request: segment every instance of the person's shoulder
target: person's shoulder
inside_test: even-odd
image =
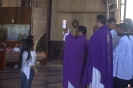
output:
[[[133,38],[133,35],[128,36],[131,38]]]
[[[125,41],[127,44],[130,40],[128,36],[122,36],[120,39],[120,41]]]
[[[106,25],[101,26],[99,29],[103,29],[108,30],[108,26]]]
[[[117,36],[117,32],[116,31],[112,29],[111,32],[110,30],[111,35]]]
[[[32,53],[30,54],[33,54],[37,52],[34,50],[29,51]]]
[[[16,47],[12,48],[15,49],[16,49]]]
[[[23,55],[28,55],[28,53],[29,52],[25,51],[24,50]]]
[[[111,33],[115,33],[115,30],[111,29],[110,32]]]

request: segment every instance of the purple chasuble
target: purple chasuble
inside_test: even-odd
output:
[[[83,75],[85,66],[85,64],[87,57],[87,40],[85,35],[83,35],[77,38],[70,33],[68,33],[70,34],[66,36],[64,48],[63,63],[63,88],[68,88],[68,81],[72,84],[74,88],[86,88],[86,85],[82,84]]]
[[[101,26],[98,30],[94,32],[94,33],[90,39],[90,42],[89,40],[87,47],[88,45],[88,51],[89,55],[88,56],[86,65],[84,73],[83,82],[83,84],[90,84],[92,81],[92,77],[93,67],[95,67],[101,74],[101,81],[100,81],[104,86],[104,88],[112,88],[113,86],[113,56],[112,52],[113,54],[112,47],[112,37],[109,31],[107,26]]]

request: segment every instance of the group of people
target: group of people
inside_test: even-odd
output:
[[[21,49],[22,45],[21,41],[20,43],[16,43],[13,48],[12,48],[11,44],[2,43],[0,46],[0,51],[13,52],[18,52],[19,53]]]
[[[133,86],[133,55],[133,23],[131,19],[125,19],[124,23],[116,24],[115,18],[109,18],[107,22],[105,15],[98,15],[96,18],[96,24],[93,28],[94,32],[89,41],[87,41],[86,34],[87,30],[85,26],[78,26],[76,29],[76,36],[73,36],[70,32],[69,28],[68,27],[64,29],[64,44],[63,63],[63,88],[122,88],[131,87],[132,84]]]

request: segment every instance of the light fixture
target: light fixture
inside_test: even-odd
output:
[[[12,23],[14,23],[14,19],[12,19]]]

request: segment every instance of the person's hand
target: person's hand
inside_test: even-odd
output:
[[[35,66],[32,67],[33,69],[36,76],[38,73],[38,71],[36,67]]]
[[[38,74],[38,70],[36,69],[34,69],[35,76],[36,75]]]
[[[68,33],[68,27],[67,27],[64,29],[63,27],[64,33]]]

